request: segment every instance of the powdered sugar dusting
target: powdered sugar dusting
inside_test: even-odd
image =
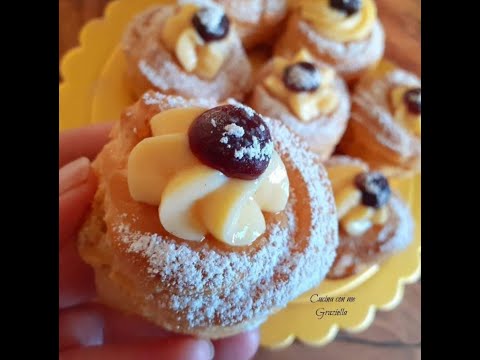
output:
[[[227,130],[222,134],[222,138],[220,138],[219,142],[223,144],[228,144],[229,141],[228,136],[233,136],[237,138],[240,138],[244,136],[245,132],[244,128],[236,124],[232,123],[231,123],[224,126],[224,130]],[[231,148],[230,144],[226,147]]]
[[[401,84],[408,87],[416,87],[421,85],[420,80],[417,76],[404,70],[400,69],[396,69],[390,73],[389,78],[391,82],[397,84]]]
[[[264,118],[275,142],[275,149],[302,180],[294,187],[308,194],[299,199],[297,190],[292,190],[284,213],[288,220],[288,226],[276,221],[267,222],[267,230],[260,240],[263,245],[254,251],[247,247],[244,251],[233,251],[221,250],[206,243],[200,250],[192,248],[189,243],[175,240],[158,234],[139,232],[120,217],[115,218],[112,228],[115,236],[125,247],[127,252],[141,255],[148,263],[147,271],[161,286],[153,295],[158,307],[173,310],[178,314],[177,321],[186,321],[191,328],[200,328],[215,325],[230,326],[249,319],[264,319],[274,310],[284,307],[291,300],[319,283],[325,276],[333,261],[337,244],[337,224],[333,198],[329,182],[324,168],[320,166],[318,157],[309,151],[303,143],[278,121]],[[151,101],[151,106],[166,105],[181,101],[151,94],[142,101]],[[188,100],[183,100],[183,106],[188,106]],[[167,285],[171,291],[164,291]],[[302,214],[302,219],[297,218],[298,214]],[[297,211],[300,206],[304,211]],[[311,212],[304,212],[307,207]],[[299,239],[297,234],[304,234]]]
[[[256,136],[252,136],[252,144],[246,147],[243,147],[235,151],[234,157],[238,159],[242,159],[245,156],[251,159],[255,159],[262,160],[270,159],[274,149],[273,142],[270,141],[263,146],[263,149],[260,145],[260,142]]]
[[[378,193],[382,192],[383,188],[379,183],[378,179],[383,177],[382,173],[376,172],[371,172],[364,174],[365,177],[364,186],[367,192],[372,193]]]
[[[192,106],[196,106],[200,107],[209,108],[213,107],[217,104],[214,99],[202,98],[188,99],[178,96],[170,96],[163,94],[159,92],[147,92],[141,97],[145,105],[156,105],[160,108],[167,109],[181,107]]]
[[[414,75],[400,69],[398,69],[389,73],[384,77],[376,79],[367,85],[361,83],[357,86],[352,100],[360,109],[354,107],[352,111],[352,120],[357,121],[375,133],[379,142],[385,146],[408,156],[413,151],[417,151],[419,147],[419,141],[417,145],[412,144],[413,139],[408,130],[403,127],[393,118],[389,98],[391,89],[395,86],[421,87],[420,80]],[[377,130],[382,128],[382,132]]]
[[[263,2],[266,0],[249,0],[245,3],[239,4],[238,1],[218,1],[223,4],[227,13],[228,13],[231,18],[238,20],[238,21],[256,25],[261,19],[263,10]],[[273,0],[276,2],[285,2],[285,0]],[[272,2],[271,0],[267,1]]]
[[[232,123],[227,125],[224,128],[225,131],[226,129],[226,133],[223,134],[237,137],[238,138],[242,138],[245,133],[245,129],[244,131],[243,127],[237,125],[237,124]]]
[[[250,257],[247,253],[228,253],[220,254],[216,251],[205,248],[200,251],[192,251],[188,246],[170,241],[155,234],[134,232],[127,226],[120,224],[113,229],[120,235],[121,241],[128,245],[128,252],[140,254],[148,259],[149,263],[148,273],[157,276],[166,283],[172,283],[183,289],[182,294],[170,296],[170,306],[177,311],[188,311],[187,318],[192,327],[213,322],[215,316],[222,316],[224,325],[230,325],[244,318],[246,310],[253,313],[266,303],[261,303],[254,304],[251,297],[255,292],[255,284],[259,279],[271,278],[276,264],[281,264],[286,258],[288,250],[287,242],[289,230],[276,224],[271,225],[268,230],[269,234],[268,244]],[[235,284],[237,296],[234,302],[225,301],[225,294],[220,295],[216,292],[225,284]],[[193,300],[190,296],[185,296],[185,292],[207,292],[214,291],[215,293],[203,295]],[[242,299],[247,299],[247,309],[238,310],[236,302]],[[240,274],[246,274],[239,283]],[[274,294],[264,294],[265,298]],[[194,269],[204,269],[198,272]],[[265,266],[268,262],[272,266]]]
[[[218,0],[225,8],[230,17],[244,23],[252,24],[254,26],[259,26],[261,18],[267,18],[271,22],[273,18],[279,21],[287,14],[287,0],[247,0],[242,2],[227,0]],[[251,27],[249,27],[249,31],[251,31]]]
[[[227,99],[227,103],[241,109],[246,113],[249,118],[253,118],[256,113],[255,110],[248,106],[232,98],[228,98],[230,99]],[[258,114],[257,114],[257,115],[261,116]]]
[[[265,10],[264,8],[265,13],[269,14],[274,13],[274,14],[279,12],[282,14],[286,13],[287,9],[287,0],[266,0],[268,1],[263,1],[265,5]]]
[[[350,113],[350,98],[346,84],[343,80],[336,76],[333,82],[332,87],[339,99],[339,103],[336,110],[330,114],[323,114],[313,121],[309,122],[298,121],[298,118],[293,114],[288,106],[273,96],[260,84],[256,86],[250,100],[252,105],[258,112],[267,116],[280,120],[307,141],[310,148],[320,154],[324,160],[328,158],[344,132]],[[269,61],[262,70],[262,73],[266,74],[270,73],[273,67],[273,62]],[[317,65],[322,71],[322,65]]]
[[[297,204],[297,200],[295,192],[295,189],[292,187],[290,190],[288,203],[287,204],[286,212],[288,221],[288,225],[290,229],[297,229],[297,218],[294,211],[295,207]]]
[[[343,155],[334,155],[324,163],[327,168],[333,166],[346,166],[344,165],[353,166],[351,165],[356,166],[362,169],[362,171],[367,172],[368,170],[368,165],[360,159],[347,156]]]
[[[315,28],[305,21],[301,20],[297,24],[293,25],[289,24],[289,26],[298,26],[298,31],[307,38],[309,45],[313,47],[316,53],[325,54],[334,59],[336,71],[343,73],[348,73],[357,71],[370,65],[382,57],[384,50],[384,41],[385,35],[382,27],[378,19],[374,24],[370,35],[366,40],[343,43],[337,42],[323,37],[317,32]]]
[[[308,70],[301,66],[293,66],[288,73],[288,78],[289,82],[295,84],[297,88],[307,88],[309,89],[318,87],[318,84],[320,84],[320,74],[318,70],[312,72]]]
[[[214,34],[221,35],[223,34],[223,30],[220,26],[222,19],[225,14],[222,8],[218,6],[207,6],[209,7],[204,7],[200,9],[197,13],[198,18],[199,18],[201,23],[205,26],[209,33]]]
[[[251,81],[251,67],[240,40],[237,36],[232,36],[228,43],[227,56],[222,66],[213,80],[206,80],[192,73],[185,72],[172,53],[165,48],[162,42],[157,40],[164,23],[175,12],[175,6],[158,6],[142,14],[128,29],[122,41],[122,45],[129,67],[137,70],[136,76],[144,77],[153,87],[166,93],[177,93],[190,98],[197,97],[206,97],[221,100],[231,96],[241,98],[248,89]],[[156,21],[144,21],[152,16]],[[144,35],[139,42],[138,34]]]
[[[395,218],[394,221],[387,222],[378,235],[378,240],[381,244],[380,249],[383,253],[389,253],[401,250],[407,247],[409,243],[413,240],[414,223],[411,215],[408,209],[397,196],[392,196],[389,202],[390,212]]]

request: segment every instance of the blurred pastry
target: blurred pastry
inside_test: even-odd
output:
[[[406,205],[399,197],[392,193],[387,178],[378,172],[370,171],[367,164],[357,159],[343,156],[335,156],[325,163],[332,185],[336,203],[339,226],[339,245],[336,258],[327,277],[333,279],[344,278],[360,272],[373,264],[378,263],[395,253],[406,248],[413,238],[413,221]]]
[[[209,1],[203,1],[201,6],[198,2],[188,2],[184,4],[156,6],[137,16],[129,25],[124,36],[122,44],[126,59],[128,80],[137,96],[149,89],[157,89],[166,94],[175,94],[190,98],[201,97],[219,100],[231,97],[241,99],[249,88],[251,79],[251,66],[235,28],[221,6]]]
[[[350,99],[346,84],[335,72],[331,67],[315,61],[307,50],[303,49],[292,58],[276,57],[265,65],[260,74],[249,103],[256,110],[262,114],[282,121],[306,141],[312,150],[319,154],[322,160],[326,160],[334,150],[345,130],[350,113]]]
[[[413,74],[399,68],[393,64],[383,60],[377,68],[365,75],[357,84],[352,95],[352,103],[351,118],[344,136],[339,145],[339,151],[345,154],[361,158],[367,162],[372,169],[378,170],[389,176],[407,176],[419,171],[421,163],[421,80]]]
[[[381,24],[377,16],[377,10],[374,0],[300,0],[291,2],[292,12],[288,19],[286,28],[275,48],[277,54],[289,56],[306,47],[314,57],[334,67],[337,72],[349,82],[355,81],[363,72],[373,66],[382,58],[385,44],[385,35]]]
[[[283,22],[287,14],[287,0],[214,0],[218,3],[221,4],[232,21],[236,24],[237,30],[244,45],[248,49],[252,48],[257,45],[264,43],[269,43],[272,38],[278,33]]]

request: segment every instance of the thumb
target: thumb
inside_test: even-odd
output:
[[[74,239],[94,196],[97,185],[97,181],[90,167],[90,161],[86,158],[80,158],[61,168],[59,172],[59,186],[60,190],[59,199],[59,238],[60,242],[59,247],[59,277],[60,295],[59,300],[60,308],[71,306],[90,299],[95,293],[93,277],[93,272],[79,257]]]
[[[62,167],[59,171],[59,218],[60,222],[59,226],[60,250],[66,242],[70,241],[78,229],[93,199],[97,186],[95,177],[90,167],[90,162],[87,158],[82,157]]]

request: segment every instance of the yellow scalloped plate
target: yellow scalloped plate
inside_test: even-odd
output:
[[[325,345],[334,339],[339,329],[353,332],[362,331],[372,323],[377,309],[390,310],[399,304],[403,296],[404,284],[416,281],[420,275],[420,175],[409,179],[393,182],[392,186],[405,200],[410,206],[417,225],[413,242],[406,250],[392,257],[380,265],[372,266],[359,275],[346,279],[334,281],[325,280],[318,288],[309,291],[290,303],[287,307],[271,317],[261,328],[261,342],[264,347],[281,348],[289,345],[296,339],[313,346]],[[107,7],[104,18],[91,21],[80,32],[80,46],[67,53],[61,64],[61,71],[64,81],[60,86],[60,130],[74,128],[89,124],[118,119],[121,111],[135,100],[129,91],[124,77],[125,63],[118,45],[125,27],[134,15],[151,5],[170,1],[148,0],[120,0],[111,2]],[[328,303],[310,302],[318,297],[314,294],[332,297],[335,302]],[[322,308],[326,311],[339,310],[347,315],[325,315],[321,317]]]

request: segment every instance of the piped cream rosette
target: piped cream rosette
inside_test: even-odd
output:
[[[314,63],[314,59],[306,49],[301,49],[291,61],[283,57],[275,57],[273,61],[273,69],[272,74],[265,78],[264,83],[269,92],[286,104],[298,118],[305,122],[309,122],[321,115],[329,114],[337,108],[339,101],[334,85],[335,75],[334,71],[331,67],[324,66],[320,69],[316,69],[313,75],[305,71],[297,71],[296,78],[298,83],[302,83],[315,82],[320,84],[315,91],[293,91],[288,88],[283,80],[284,73],[287,67],[303,62]],[[317,80],[312,78],[316,75],[320,78]]]
[[[374,0],[362,0],[362,5],[358,12],[350,15],[331,6],[331,0],[300,0],[295,2],[294,7],[297,6],[300,10],[302,17],[312,23],[319,32],[324,36],[334,41],[343,42],[357,41],[368,37],[372,30],[374,24],[377,18],[377,10]]]
[[[351,163],[337,164],[327,167],[332,186],[334,193],[337,210],[337,214],[341,228],[348,234],[354,236],[361,236],[370,229],[373,225],[384,225],[388,220],[389,215],[387,203],[377,208],[362,204],[362,192],[356,185],[354,180],[357,175],[368,172],[368,167],[360,162],[351,161]]]
[[[202,241],[208,232],[218,240],[233,246],[241,246],[250,244],[266,230],[265,220],[262,211],[271,212],[279,212],[285,208],[289,194],[289,181],[285,167],[279,155],[273,150],[270,162],[265,172],[256,180],[243,180],[228,177],[221,172],[201,163],[190,150],[187,132],[191,123],[207,109],[193,107],[184,109],[171,109],[155,115],[150,121],[152,137],[146,138],[136,145],[130,154],[128,161],[128,185],[131,196],[134,200],[152,205],[159,206],[159,219],[166,231],[181,239],[193,241]]]
[[[178,61],[187,72],[193,72],[199,76],[208,79],[214,78],[217,74],[227,56],[231,46],[232,33],[233,29],[227,28],[227,35],[223,38],[213,41],[205,41],[192,24],[192,19],[196,14],[209,27],[212,32],[218,31],[221,21],[225,14],[222,8],[217,4],[208,2],[208,7],[200,7],[196,4],[188,3],[179,8],[178,12],[167,20],[162,32],[162,39],[167,48],[174,53]]]

